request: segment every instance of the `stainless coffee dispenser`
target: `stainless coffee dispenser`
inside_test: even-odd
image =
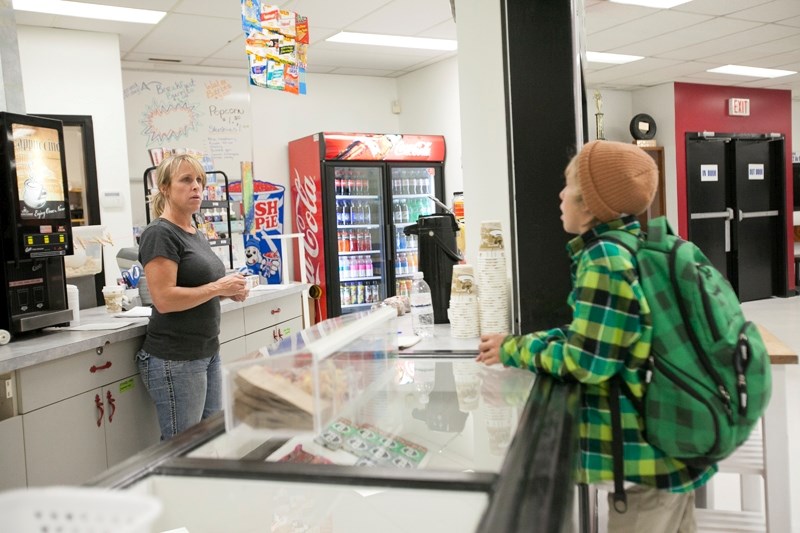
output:
[[[72,240],[62,123],[57,120],[2,112],[0,116],[0,187],[2,194],[0,201],[0,222],[2,229],[2,244],[0,248],[0,343],[8,342],[11,336],[37,330],[48,326],[65,325],[72,319],[72,311],[68,309],[63,256],[72,253]]]

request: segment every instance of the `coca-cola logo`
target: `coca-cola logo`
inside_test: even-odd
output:
[[[432,142],[428,141],[418,141],[414,143],[406,143],[402,141],[395,146],[394,151],[397,155],[414,156],[430,156],[432,152]]]
[[[316,215],[319,209],[316,181],[314,176],[301,176],[297,169],[294,169],[295,175],[293,182],[293,187],[296,192],[295,207],[295,223],[296,231],[304,234],[303,243],[306,253],[305,268],[308,282],[318,284],[320,283],[319,266],[320,243],[317,234],[319,228]]]

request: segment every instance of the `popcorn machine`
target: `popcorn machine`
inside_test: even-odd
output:
[[[2,190],[0,201],[0,223],[2,230],[2,241],[0,248],[0,344],[6,344],[13,335],[37,330],[49,326],[64,324],[72,320],[72,311],[68,309],[63,255],[72,254],[72,245],[66,164],[63,151],[64,141],[61,121],[41,117],[0,112],[0,186]]]

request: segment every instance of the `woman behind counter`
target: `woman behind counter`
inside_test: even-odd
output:
[[[170,438],[221,409],[221,375],[219,353],[220,297],[228,297],[236,301],[243,301],[249,293],[243,276],[238,273],[226,275],[223,263],[212,250],[205,236],[193,225],[193,214],[199,210],[206,181],[206,174],[198,161],[189,155],[176,155],[164,159],[155,170],[158,190],[151,198],[152,212],[155,218],[145,229],[140,238],[138,259],[143,266],[153,304],[153,308],[143,346],[136,356],[143,382],[155,404],[163,441]]]

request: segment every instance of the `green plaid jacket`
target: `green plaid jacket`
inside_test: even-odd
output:
[[[610,241],[596,241],[598,235],[611,229],[623,229],[637,236],[641,234],[641,227],[635,217],[624,217],[601,225],[569,241],[567,248],[572,260],[571,273],[573,288],[567,301],[573,310],[573,320],[567,327],[536,332],[522,336],[509,336],[503,342],[500,356],[504,365],[526,368],[536,373],[549,374],[560,379],[574,379],[584,384],[581,412],[578,482],[593,483],[613,480],[611,423],[608,399],[610,378],[619,372],[636,397],[643,395],[644,365],[649,355],[652,338],[652,324],[649,307],[639,283],[634,259],[628,250]],[[698,470],[669,457],[647,443],[642,436],[643,422],[628,398],[621,394],[620,401],[624,442],[624,472],[627,481],[677,492],[693,490],[707,482],[716,471],[716,467]]]

